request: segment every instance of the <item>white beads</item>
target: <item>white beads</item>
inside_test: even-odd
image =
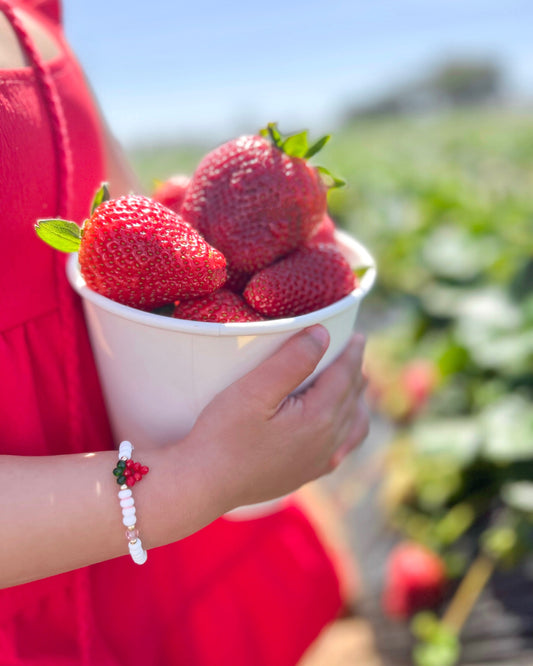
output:
[[[123,516],[122,522],[127,527],[128,548],[134,563],[141,565],[147,561],[147,551],[143,549],[141,540],[138,536],[138,532],[136,529],[136,510],[133,495],[131,488],[122,486],[118,494]],[[123,441],[120,445],[118,454],[119,460],[129,460],[132,455],[133,447],[131,443],[127,441]]]
[[[147,560],[147,551],[143,549],[141,539],[137,538],[134,543],[130,542],[128,544],[130,554],[132,558],[135,563],[140,565],[144,564]]]
[[[119,446],[119,451],[118,455],[119,459],[121,458],[125,458],[127,459],[131,458],[133,448],[132,444],[128,441],[123,441]]]

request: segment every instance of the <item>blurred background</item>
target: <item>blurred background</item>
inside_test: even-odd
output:
[[[362,657],[361,644],[349,639],[335,657],[309,657],[327,666],[377,663],[434,666],[533,664],[533,364],[533,4],[525,0],[432,0],[308,2],[222,3],[206,0],[179,4],[92,0],[66,7],[66,28],[113,130],[127,150],[147,191],[173,173],[191,173],[203,153],[239,133],[252,133],[274,120],[284,132],[308,128],[313,139],[329,131],[334,136],[318,160],[347,181],[347,187],[330,193],[329,204],[334,221],[365,243],[378,260],[379,284],[363,306],[359,323],[369,338],[367,361],[374,423],[370,437],[352,461],[322,482],[346,526],[348,542],[360,572],[354,613],[370,628]]]

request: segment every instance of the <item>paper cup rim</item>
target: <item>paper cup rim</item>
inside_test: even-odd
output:
[[[72,253],[67,262],[67,276],[71,285],[80,296],[95,305],[117,316],[148,327],[212,336],[226,336],[268,334],[304,328],[325,321],[363,299],[372,288],[376,278],[376,269],[375,260],[365,247],[347,233],[337,230],[335,235],[341,244],[347,246],[360,256],[360,267],[368,267],[357,288],[349,294],[333,304],[306,314],[293,317],[254,322],[242,322],[226,323],[204,322],[177,319],[136,309],[116,302],[94,291],[87,286],[80,272],[77,253]]]

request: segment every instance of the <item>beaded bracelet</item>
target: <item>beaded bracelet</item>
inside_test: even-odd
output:
[[[145,563],[147,559],[147,551],[143,549],[138,529],[136,529],[136,511],[132,491],[131,489],[136,482],[140,481],[149,470],[149,468],[133,461],[131,457],[134,446],[128,441],[124,441],[120,443],[118,455],[119,461],[113,472],[120,487],[118,495],[122,509],[123,519],[123,524],[127,527],[126,534],[130,555],[135,563],[140,565]]]

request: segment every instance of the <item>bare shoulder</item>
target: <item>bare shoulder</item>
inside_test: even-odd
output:
[[[0,69],[15,69],[25,67],[29,65],[28,60],[10,23],[0,10]],[[46,61],[55,58],[60,53],[60,49],[54,38],[46,29],[46,28],[31,16],[23,11],[19,11],[18,15],[21,21],[28,33],[33,39],[39,52]]]

